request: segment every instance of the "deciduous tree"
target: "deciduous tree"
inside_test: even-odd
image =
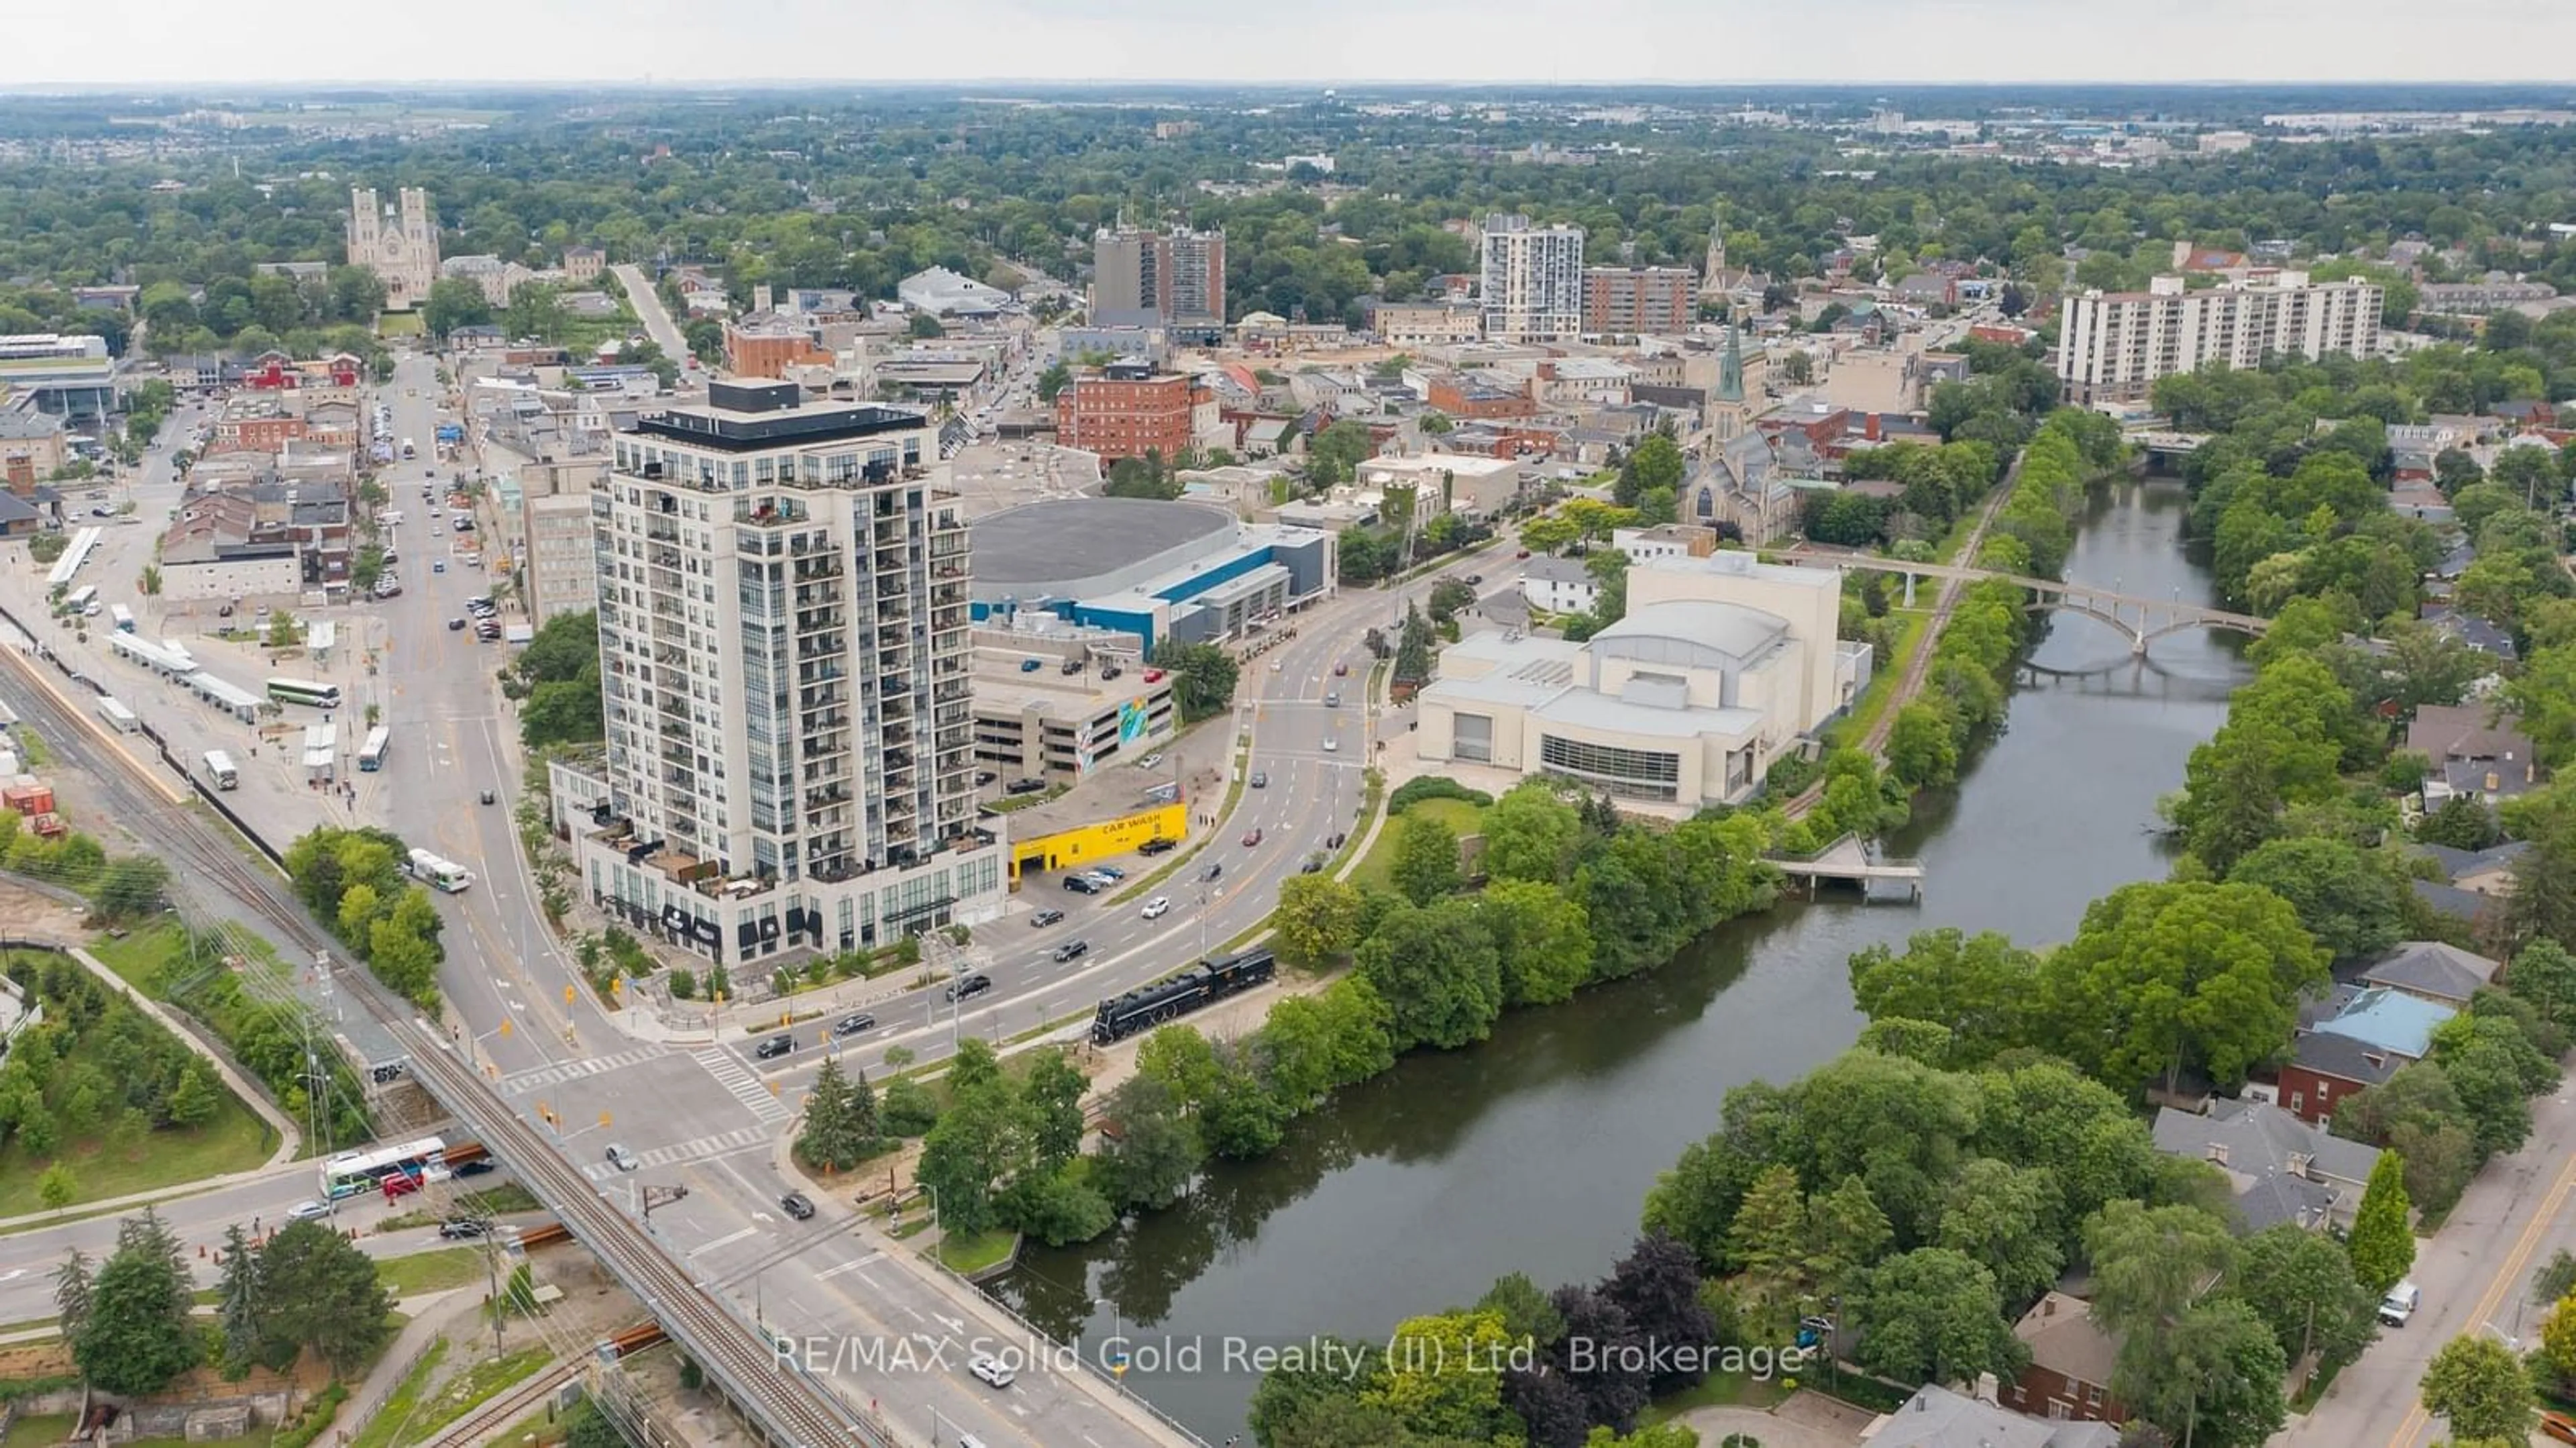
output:
[[[2439,1350],[2425,1370],[2420,1389],[2421,1402],[2430,1413],[2446,1418],[2456,1438],[2495,1438],[2517,1443],[2526,1439],[2532,1415],[2532,1383],[2521,1359],[2510,1349],[2481,1332],[2452,1339]]]

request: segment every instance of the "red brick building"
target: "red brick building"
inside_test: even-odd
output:
[[[1586,333],[1634,334],[1685,331],[1694,318],[1697,293],[1697,276],[1690,268],[1654,266],[1618,267],[1587,267],[1583,274],[1582,330]]]
[[[1093,452],[1109,463],[1154,454],[1167,462],[1182,456],[1193,440],[1196,408],[1213,403],[1213,395],[1184,374],[1157,372],[1143,365],[1113,364],[1102,372],[1073,379],[1057,396],[1056,442],[1062,446]]]
[[[1536,415],[1538,405],[1523,391],[1512,391],[1454,374],[1443,374],[1431,378],[1427,400],[1430,407],[1455,419],[1488,418],[1521,418]]]
[[[816,344],[810,334],[801,328],[775,323],[753,322],[741,325],[727,323],[723,332],[725,367],[737,379],[781,380],[790,365],[831,364],[833,355]]]

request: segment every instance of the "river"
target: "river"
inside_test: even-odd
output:
[[[1924,796],[1887,851],[1926,864],[1926,898],[1918,905],[1794,902],[1716,930],[1659,971],[1549,1007],[1506,1015],[1490,1042],[1461,1052],[1420,1054],[1294,1125],[1280,1150],[1259,1162],[1214,1167],[1189,1201],[1077,1249],[1032,1249],[994,1291],[1060,1339],[1080,1335],[1087,1356],[1112,1333],[1138,1345],[1131,1385],[1213,1444],[1239,1432],[1257,1373],[1225,1370],[1224,1342],[1299,1343],[1312,1333],[1381,1340],[1402,1317],[1470,1303],[1500,1274],[1518,1269],[1543,1287],[1602,1276],[1632,1240],[1643,1193],[1686,1144],[1713,1130],[1725,1091],[1753,1079],[1790,1080],[1850,1045],[1862,1023],[1849,998],[1845,961],[1856,950],[1930,928],[1998,929],[2032,945],[2069,938],[2091,899],[2167,870],[2153,826],[2157,798],[2179,787],[2188,752],[2223,722],[2226,693],[2245,677],[2240,637],[2189,633],[2158,639],[2143,663],[2103,623],[2067,616],[2034,649],[2000,736],[1973,756],[1957,789]],[[2187,500],[2179,481],[2152,478],[2095,491],[2066,575],[2140,596],[2211,600],[2210,577],[2181,544]],[[1162,1343],[1201,1345],[1203,1361],[1154,1366],[1149,1350]]]

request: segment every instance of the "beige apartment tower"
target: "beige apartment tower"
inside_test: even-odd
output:
[[[383,206],[373,188],[353,188],[346,229],[347,263],[374,271],[386,288],[386,309],[406,312],[424,304],[439,271],[437,229],[426,191],[418,188],[401,188],[396,208]]]
[[[1482,234],[1482,300],[1485,336],[1490,340],[1517,342],[1574,338],[1583,330],[1584,290],[1584,230],[1566,225],[1535,227],[1527,216],[1498,214],[1487,217]]]
[[[957,499],[942,486],[937,429],[923,414],[877,406],[804,402],[795,383],[713,382],[705,402],[650,415],[616,437],[611,471],[592,495],[609,798],[575,840],[587,896],[624,921],[729,966],[804,948],[826,953],[881,945],[927,929],[997,917],[1006,883],[1000,832],[979,822],[974,787],[968,535]]]
[[[2066,297],[2062,306],[2058,373],[2069,401],[2082,405],[2146,400],[2155,381],[2214,361],[2247,370],[2276,352],[2312,361],[2333,352],[2364,359],[2378,353],[2383,293],[2379,285],[2357,280],[2312,283],[2305,272],[2283,271],[2217,287],[2190,290],[2180,276],[2156,277],[2146,292],[2106,293],[2096,290]]]

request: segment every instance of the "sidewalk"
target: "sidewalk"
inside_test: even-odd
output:
[[[483,1294],[472,1288],[458,1288],[399,1300],[395,1307],[410,1319],[361,1382],[354,1387],[325,1433],[330,1442],[344,1442],[378,1413],[434,1341],[463,1316],[480,1306]]]

